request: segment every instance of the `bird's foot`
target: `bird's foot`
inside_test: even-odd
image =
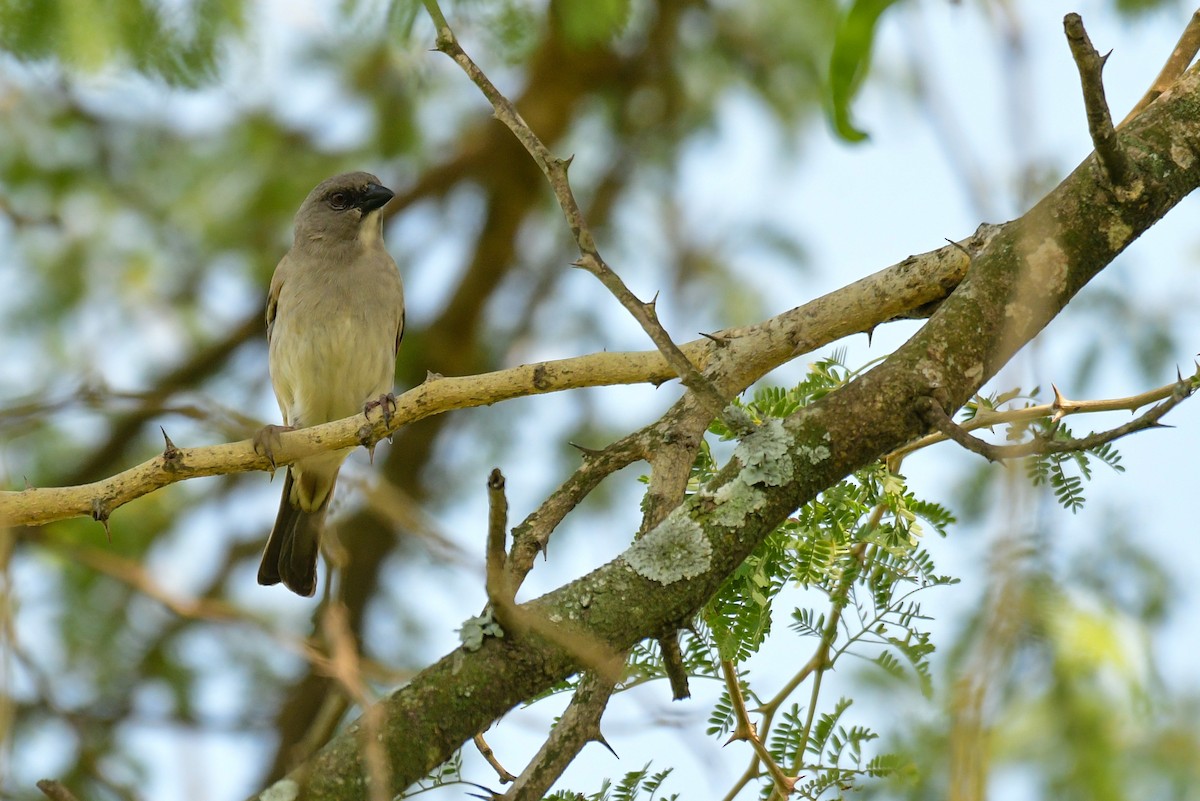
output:
[[[294,426],[267,425],[257,432],[252,439],[254,449],[257,454],[266,458],[270,464],[270,469],[273,475],[276,468],[274,453],[281,443],[280,437],[282,433],[295,430]]]
[[[365,417],[369,418],[371,410],[375,408],[379,408],[386,426],[390,427],[393,416],[398,407],[396,397],[393,393],[389,392],[380,395],[378,398],[368,401],[364,406],[363,412]]]

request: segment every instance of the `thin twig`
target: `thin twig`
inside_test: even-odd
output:
[[[963,431],[972,431],[1007,424],[1028,422],[1034,420],[1048,418],[1053,422],[1073,414],[1115,411],[1135,411],[1141,407],[1172,397],[1178,390],[1179,382],[1172,383],[1136,395],[1120,398],[1078,401],[1065,399],[1055,387],[1056,399],[1053,403],[1025,407],[1018,409],[999,410],[980,408],[974,417],[956,426]],[[939,432],[926,435],[891,453],[886,457],[891,464],[916,451],[950,439],[947,435]],[[1187,380],[1194,389],[1200,383],[1200,367],[1197,372]]]
[[[1054,439],[1036,438],[1028,442],[1009,445],[997,445],[973,436],[954,422],[939,402],[932,398],[926,398],[921,411],[929,422],[948,438],[991,461],[1037,455],[1091,450],[1129,434],[1155,427],[1165,427],[1158,422],[1168,412],[1192,394],[1193,390],[1189,381],[1181,379],[1171,396],[1138,417],[1116,428],[1079,438]]]
[[[601,734],[600,721],[614,687],[613,683],[592,672],[583,675],[567,708],[535,756],[501,799],[505,801],[540,801],[588,742],[597,742],[612,750]]]
[[[511,585],[515,592],[533,566],[536,556],[546,551],[550,536],[569,512],[573,509],[608,475],[648,456],[646,436],[647,427],[629,435],[601,450],[586,452],[582,463],[571,476],[552,493],[549,498],[513,529],[513,545],[507,561]]]
[[[1113,124],[1102,81],[1102,71],[1107,56],[1101,57],[1094,48],[1084,28],[1081,17],[1075,13],[1069,13],[1064,18],[1064,28],[1069,45],[1080,75],[1090,135],[1093,141],[1097,156],[1110,182],[1115,186],[1123,186],[1129,181],[1131,168],[1130,159],[1118,139]]]
[[[721,665],[735,718],[735,730],[727,742],[742,741],[749,742],[757,758],[766,767],[772,778],[776,794],[786,798],[793,792],[798,777],[786,775],[762,742],[755,727],[749,718],[736,669],[731,660],[722,660]]]
[[[510,773],[497,759],[492,749],[488,744],[481,733],[474,735],[473,741],[477,749],[492,768],[496,771],[499,780],[503,785],[514,781],[517,777]]]
[[[1196,10],[1191,17],[1174,49],[1149,89],[1117,126],[1121,128],[1139,114],[1170,87],[1186,70],[1200,50],[1200,10]]]
[[[713,417],[720,415],[727,401],[677,346],[662,326],[655,311],[655,301],[641,302],[602,258],[586,220],[575,198],[568,179],[570,160],[556,158],[524,120],[514,106],[497,88],[461,47],[436,0],[424,0],[424,4],[436,28],[436,48],[453,59],[482,92],[493,108],[495,117],[505,125],[522,144],[546,177],[570,227],[581,255],[574,264],[593,274],[637,321],[674,370],[684,385],[704,398]]]

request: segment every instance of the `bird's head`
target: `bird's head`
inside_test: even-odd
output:
[[[297,240],[318,240],[330,243],[357,240],[368,246],[381,237],[382,221],[380,209],[394,197],[394,193],[382,185],[379,178],[367,172],[351,172],[332,177],[317,185],[309,194],[295,217],[295,235]]]

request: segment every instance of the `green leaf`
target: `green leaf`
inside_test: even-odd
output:
[[[830,98],[830,112],[835,129],[842,138],[851,143],[866,140],[867,134],[855,127],[851,121],[849,106],[869,68],[877,24],[883,12],[898,0],[855,0],[842,19],[838,27],[831,57],[829,82]]]

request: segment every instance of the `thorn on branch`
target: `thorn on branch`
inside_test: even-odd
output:
[[[368,451],[369,461],[373,466],[373,458],[375,449],[380,439],[375,434],[373,425],[368,422],[359,427],[356,433],[357,442]]]
[[[970,250],[961,243],[945,237],[945,241],[955,248],[963,253],[967,258],[969,263],[973,260],[973,256]]]
[[[619,755],[603,735],[598,732],[593,737],[591,740],[601,745],[612,754],[615,758],[620,759]]]
[[[1102,81],[1102,70],[1108,55],[1100,56],[1094,48],[1084,28],[1081,17],[1075,13],[1069,13],[1064,18],[1064,30],[1080,75],[1089,131],[1097,157],[1110,183],[1114,186],[1124,186],[1129,182],[1131,170],[1130,161],[1115,132]]]
[[[160,425],[160,430],[163,436],[165,444],[162,456],[166,461],[171,462],[179,458],[180,452],[168,435],[164,428]]]
[[[1050,419],[1052,423],[1058,423],[1068,412],[1068,407],[1071,403],[1062,394],[1056,385],[1051,384],[1054,395],[1054,399],[1052,406],[1053,412]]]
[[[580,452],[584,459],[596,458],[604,453],[604,450],[600,449],[595,449],[584,446],[574,442],[569,442],[568,444]]]
[[[482,793],[465,793],[469,797],[480,799],[483,801],[496,801],[504,797],[490,788],[474,782],[463,782],[484,792]]]
[[[99,522],[103,525],[108,543],[111,544],[112,540],[109,519],[111,513],[104,501],[100,498],[94,498],[92,502],[91,516],[95,521]]]

